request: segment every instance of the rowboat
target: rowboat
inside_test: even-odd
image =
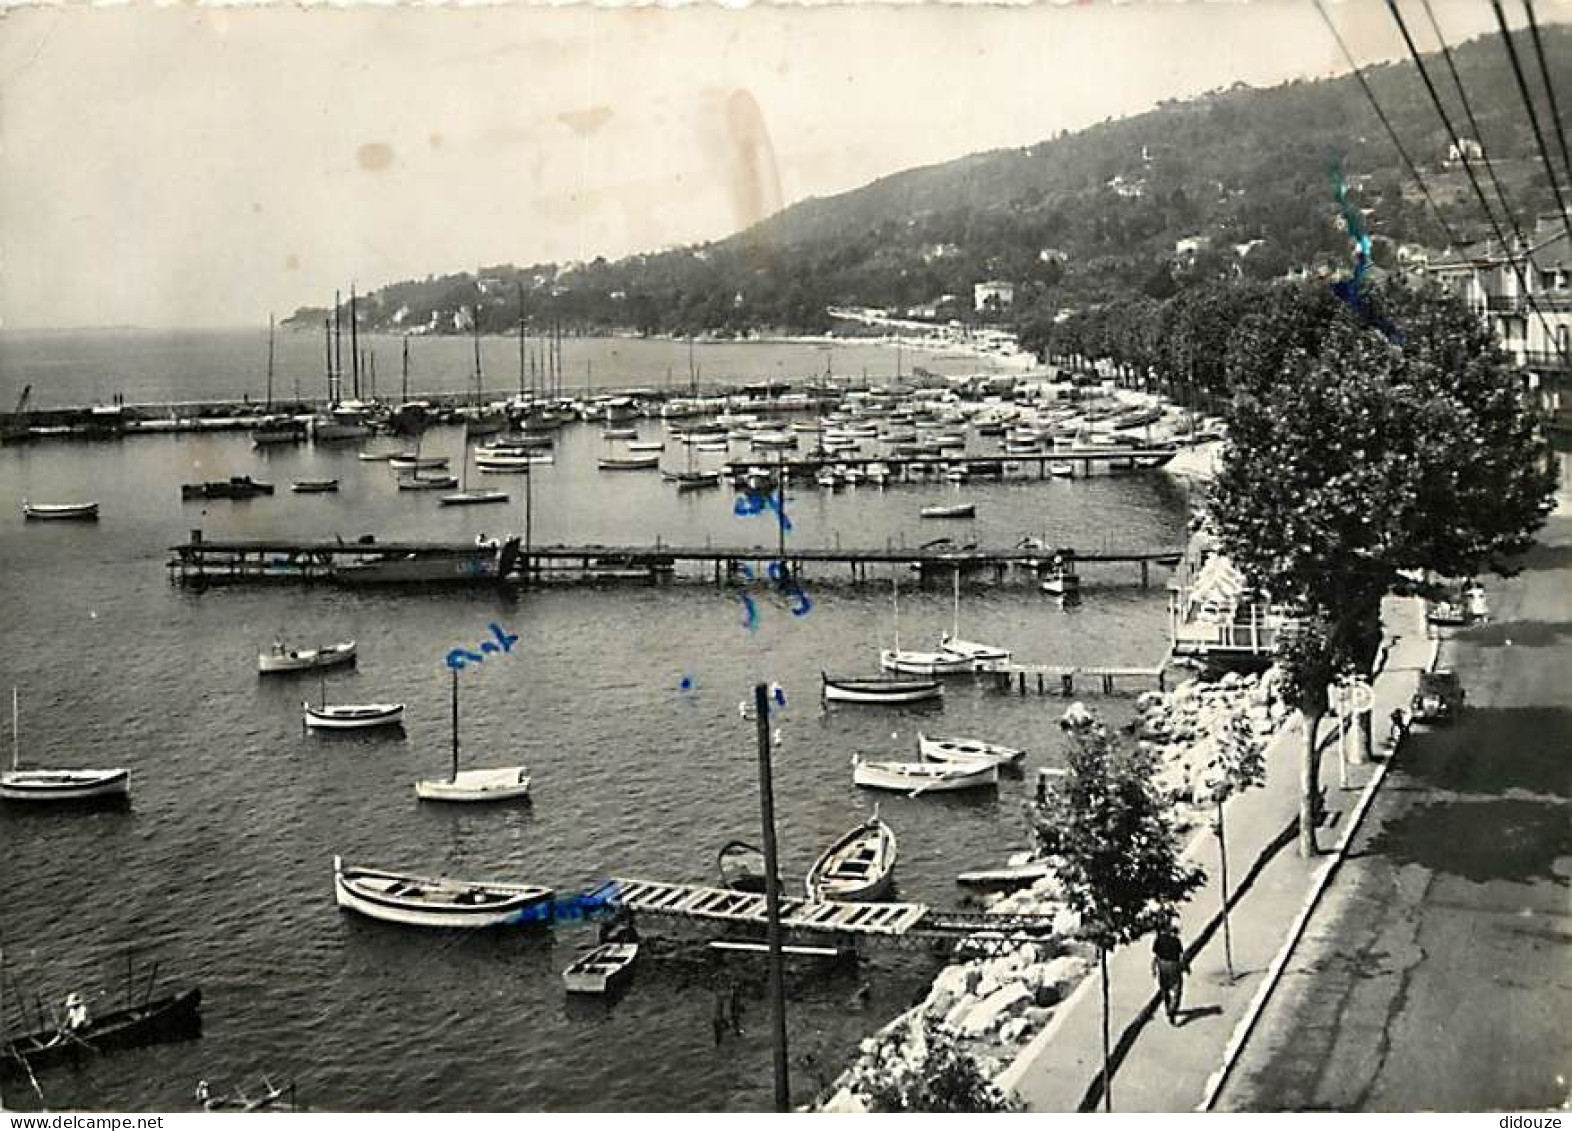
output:
[[[763,893],[766,889],[766,867],[763,851],[743,841],[733,840],[723,845],[717,855],[717,866],[722,885],[732,890],[754,893]]]
[[[730,441],[723,439],[700,440],[692,446],[697,450],[705,452],[724,452],[728,450]]]
[[[515,922],[549,921],[549,916],[541,916],[537,909],[552,904],[554,890],[542,886],[429,877],[346,865],[338,855],[333,859],[336,904],[372,918],[414,926],[476,928],[500,926]]]
[[[12,756],[10,769],[0,773],[0,800],[27,802],[61,802],[98,801],[127,796],[129,789],[129,768],[94,769],[88,768],[59,769],[55,768],[21,769],[19,755],[19,695],[14,687],[12,718]]]
[[[893,678],[833,678],[821,672],[822,696],[827,701],[863,703],[902,704],[942,698],[943,688],[941,684],[932,680]]]
[[[944,651],[934,652],[885,649],[880,651],[880,667],[888,671],[918,675],[940,675],[970,672],[974,670],[974,663],[969,657]]]
[[[1048,461],[1047,470],[1050,476],[1064,478],[1074,477],[1074,465],[1066,461]]]
[[[461,506],[506,503],[510,496],[505,492],[498,490],[474,489],[441,495],[438,504],[446,506]]]
[[[602,431],[601,436],[602,440],[636,439],[638,432],[637,428],[629,427],[625,428],[607,428]]]
[[[609,992],[631,975],[639,950],[639,944],[635,942],[614,942],[600,945],[580,956],[563,971],[563,978],[567,993],[604,994]]]
[[[910,793],[914,796],[929,792],[945,792],[996,786],[998,781],[998,766],[991,762],[929,763],[925,762],[869,761],[853,757],[853,781],[855,785]]]
[[[947,633],[941,637],[939,651],[963,657],[970,661],[974,669],[983,670],[1009,660],[1011,656],[1010,650],[984,643],[965,640]]]
[[[533,465],[550,465],[554,463],[554,457],[549,453],[523,453],[511,455],[477,455],[475,462],[477,469],[485,473],[508,472],[528,472]]]
[[[396,470],[433,470],[446,468],[448,464],[448,456],[421,456],[414,454],[399,454],[389,457],[387,462],[390,467]]]
[[[1040,590],[1051,595],[1064,596],[1079,592],[1079,577],[1070,567],[1058,566],[1050,569],[1043,577],[1040,583]]]
[[[192,987],[173,994],[108,1011],[70,1030],[63,1026],[7,1038],[0,1042],[0,1067],[22,1066],[30,1072],[106,1052],[194,1038],[200,1035],[201,988]]]
[[[720,485],[720,472],[663,472],[662,476],[664,480],[675,484],[679,492],[716,487]]]
[[[815,901],[832,900],[862,901],[879,899],[887,894],[893,881],[898,845],[894,831],[875,814],[869,820],[843,834],[816,861],[807,874],[806,887],[808,898]]]
[[[213,481],[197,484],[186,484],[181,486],[182,499],[247,499],[260,495],[274,495],[274,488],[272,484],[254,481],[248,476],[233,476],[226,481]]]
[[[92,521],[99,519],[99,503],[95,501],[81,503],[41,504],[30,503],[24,500],[22,505],[25,518],[29,520]]]
[[[386,726],[397,726],[403,723],[404,704],[321,705],[314,707],[308,702],[303,702],[304,722],[307,727],[322,729],[365,729]]]
[[[598,458],[598,465],[601,470],[610,471],[627,471],[653,469],[658,468],[660,456],[656,453],[647,455],[613,456]]]
[[[311,479],[292,482],[291,490],[295,493],[326,493],[337,492],[340,484],[337,478],[329,479]]]
[[[628,452],[659,452],[664,450],[664,441],[658,440],[650,441],[630,441],[625,446]]]
[[[459,478],[450,474],[426,475],[417,473],[406,476],[400,476],[397,481],[397,488],[401,490],[451,490],[459,485]]]
[[[1001,745],[963,738],[950,739],[930,738],[919,732],[919,751],[924,759],[933,762],[948,763],[989,761],[1001,768],[1018,767],[1024,758],[1026,751]]]
[[[1024,887],[1045,878],[1053,872],[1047,861],[1029,859],[1021,863],[1012,863],[998,868],[977,870],[960,873],[956,878],[956,882],[964,886],[988,889],[1004,889]]]
[[[354,663],[356,659],[356,643],[352,640],[310,649],[289,649],[278,639],[269,650],[258,655],[258,671],[263,674],[292,672],[321,669]]]
[[[926,519],[970,518],[975,516],[976,506],[974,502],[964,504],[927,506],[920,509],[920,517]]]
[[[527,768],[521,765],[460,770],[459,715],[459,682],[457,669],[452,669],[452,701],[451,772],[447,778],[418,780],[415,784],[416,796],[422,800],[453,802],[485,802],[520,799],[528,796],[530,784]]]

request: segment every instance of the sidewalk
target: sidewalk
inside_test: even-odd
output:
[[[1340,786],[1336,719],[1322,720],[1322,778],[1327,814],[1317,834],[1322,855],[1303,861],[1297,851],[1298,779],[1303,736],[1297,723],[1287,726],[1268,747],[1266,784],[1229,801],[1225,812],[1234,903],[1230,919],[1236,980],[1229,981],[1224,960],[1217,839],[1208,828],[1198,833],[1184,855],[1205,870],[1208,880],[1181,909],[1181,935],[1192,958],[1179,1025],[1171,1027],[1158,1009],[1147,938],[1115,952],[1109,959],[1111,1037],[1114,1057],[1113,1109],[1119,1111],[1186,1112],[1195,1109],[1293,924],[1379,761],[1348,768],[1348,789]],[[1050,1024],[999,1078],[999,1085],[1012,1088],[1032,1111],[1096,1110],[1101,1108],[1101,1001],[1095,970]],[[1433,653],[1419,600],[1388,600],[1382,609],[1390,650],[1374,684],[1373,728],[1379,760],[1391,710],[1407,703]]]

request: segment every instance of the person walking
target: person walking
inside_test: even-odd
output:
[[[1152,969],[1160,991],[1167,1016],[1171,1025],[1176,1025],[1182,1002],[1183,990],[1183,978],[1187,968],[1182,941],[1170,921],[1158,929],[1155,935],[1152,950]]]

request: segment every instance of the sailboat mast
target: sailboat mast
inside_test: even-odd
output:
[[[333,398],[333,324],[331,318],[324,318],[325,369],[325,375],[327,387],[327,401],[331,405]]]
[[[19,769],[19,732],[18,728],[19,710],[19,690],[14,686],[13,691],[12,716],[12,771]]]
[[[519,393],[522,398],[526,391],[526,350],[523,288],[521,283],[516,286],[519,306],[518,329],[518,357],[519,369],[518,373]]]
[[[479,306],[477,302],[472,308],[472,334],[474,361],[475,400],[476,405],[481,404],[483,383],[480,351]]]
[[[959,639],[960,577],[960,568],[957,564],[954,573],[953,615],[951,639]]]
[[[342,313],[341,292],[335,290],[335,296],[333,318],[333,362],[330,380],[330,404],[336,408],[341,398],[342,368]]]
[[[360,379],[360,357],[358,349],[358,311],[356,290],[352,283],[350,298],[350,310],[349,314],[352,362],[352,387],[354,399],[358,402],[361,398]]]
[[[270,411],[272,406],[275,353],[275,316],[270,312],[266,381],[266,408]]]
[[[409,399],[409,349],[408,336],[406,333],[402,339],[402,371],[401,398],[403,403],[407,403]]]
[[[898,581],[898,575],[892,578],[892,598],[894,629],[894,651],[898,653],[900,649],[899,624]]]
[[[452,780],[456,782],[459,769],[459,705],[458,668],[452,668],[452,677]]]

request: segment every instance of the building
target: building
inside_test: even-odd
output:
[[[1572,399],[1567,398],[1568,357],[1572,355],[1572,238],[1558,217],[1541,218],[1531,237],[1510,252],[1493,240],[1450,251],[1425,268],[1446,290],[1460,297],[1479,318],[1489,324],[1514,365],[1523,372],[1525,387],[1552,423],[1566,428],[1572,418]]]
[[[974,284],[974,310],[980,313],[990,311],[1002,311],[1013,307],[1014,285],[1010,282],[993,280]]]
[[[1211,242],[1209,237],[1202,235],[1195,235],[1176,240],[1174,253],[1176,257],[1193,257],[1202,251],[1209,249]]]
[[[1454,165],[1466,160],[1471,163],[1484,159],[1484,151],[1482,145],[1476,140],[1468,138],[1461,138],[1449,145],[1447,159],[1447,165]]]

